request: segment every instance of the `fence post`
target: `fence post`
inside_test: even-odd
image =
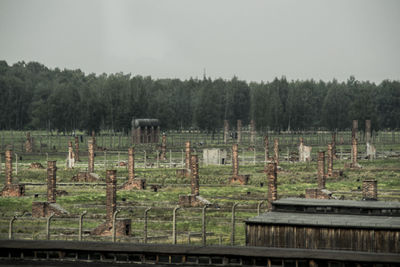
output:
[[[144,213],[144,243],[147,243],[147,234],[148,220],[148,216],[147,218],[148,213],[151,209],[152,208],[147,208]]]
[[[232,222],[231,228],[232,226],[231,239],[231,246],[234,246],[235,240],[235,212],[236,206],[240,203],[234,203],[232,207],[232,220],[231,224]]]
[[[209,205],[205,205],[202,209],[202,242],[203,246],[206,246],[206,210],[208,206]]]
[[[181,208],[178,206],[174,208],[173,213],[173,244],[176,244],[177,243],[176,228],[176,211]]]
[[[83,222],[83,218],[85,214],[86,216],[87,212],[88,211],[84,211],[80,216],[79,221],[79,239],[77,240],[82,241],[82,234]]]
[[[9,225],[9,239],[12,240],[13,238],[13,224],[16,219],[17,219],[17,216],[12,216],[14,217],[10,220]]]
[[[260,208],[261,206],[264,202],[264,200],[261,201],[260,200],[257,206],[257,215],[260,215]]]
[[[253,161],[253,165],[256,165],[256,149],[254,146],[254,154]]]
[[[112,242],[115,242],[116,240],[116,217],[117,215],[120,211],[120,209],[118,209],[114,212],[113,216],[112,227]]]
[[[50,240],[50,224],[51,220],[55,214],[53,212],[47,219],[46,235],[46,239],[49,240]]]

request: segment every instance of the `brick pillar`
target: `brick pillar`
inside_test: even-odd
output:
[[[240,144],[241,140],[241,136],[242,122],[241,120],[237,120],[237,143]]]
[[[12,175],[13,171],[12,162],[13,159],[12,154],[13,153],[12,150],[6,150],[5,153],[5,169],[6,183],[7,185],[11,185],[12,183]]]
[[[80,161],[79,156],[79,140],[78,136],[75,136],[75,141],[74,139],[75,143],[75,160],[76,162]]]
[[[233,144],[232,149],[232,164],[233,172],[233,176],[238,176],[239,170],[238,152],[238,144]]]
[[[73,150],[72,141],[69,141],[68,146],[68,168],[72,168],[74,167],[74,163],[75,159],[74,158],[74,154]]]
[[[128,150],[128,181],[132,183],[135,177],[134,168],[134,147],[130,147]]]
[[[94,141],[92,137],[92,140],[88,140],[88,171],[89,173],[93,173],[94,171]]]
[[[186,170],[190,170],[191,151],[191,143],[190,141],[186,141],[185,144],[185,166]]]
[[[358,154],[357,147],[357,140],[358,139],[354,138],[352,140],[352,166],[355,167],[357,166],[357,158]]]
[[[255,141],[255,137],[256,133],[255,126],[255,122],[256,121],[252,120],[250,122],[250,141],[251,145],[253,145],[254,147]]]
[[[199,195],[199,181],[198,164],[198,156],[196,155],[191,155],[191,194],[197,196]]]
[[[113,215],[116,210],[116,187],[117,181],[116,174],[116,170],[107,170],[106,173],[106,223],[112,223],[112,221]]]
[[[363,200],[377,200],[377,180],[373,179],[371,180],[364,180],[363,183],[362,188]]]
[[[370,143],[371,135],[371,120],[366,120],[365,123],[365,135],[366,143]]]
[[[330,144],[328,144],[328,149],[327,154],[328,160],[327,175],[328,177],[332,177],[333,175],[333,152],[332,145]]]
[[[269,143],[268,136],[265,136],[264,139],[265,156],[265,162],[269,161]]]
[[[56,165],[56,161],[48,161],[47,172],[47,202],[51,203],[55,203],[56,201],[56,173],[57,169]]]
[[[299,162],[303,162],[305,161],[304,156],[304,141],[303,137],[300,137],[299,140],[300,141],[299,148]]]
[[[227,144],[228,138],[229,128],[229,124],[228,120],[224,120],[224,144]]]
[[[161,160],[165,160],[166,158],[166,134],[163,134],[162,137],[161,152]]]
[[[268,163],[267,168],[268,189],[268,194],[267,198],[268,202],[268,209],[271,210],[272,208],[272,202],[276,200],[277,200],[277,164],[275,163]]]
[[[31,153],[32,151],[32,140],[30,134],[30,132],[27,132],[26,136],[25,149],[26,152]]]
[[[93,149],[96,150],[97,146],[96,142],[95,131],[92,131],[92,139]]]
[[[276,137],[276,139],[274,139],[274,160],[278,167],[279,165],[279,141]]]
[[[318,151],[318,171],[317,175],[318,189],[325,189],[325,177],[326,179],[325,172],[325,153],[324,151],[320,151],[319,153]]]
[[[358,126],[358,120],[353,120],[352,127],[352,138],[357,138]]]

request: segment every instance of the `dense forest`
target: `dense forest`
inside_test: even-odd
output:
[[[183,80],[175,79],[157,79],[120,73],[106,75],[86,74],[80,70],[70,70],[50,69],[37,62],[19,62],[11,66],[5,61],[0,61],[0,129],[26,130],[31,129],[55,130],[69,132],[78,129],[87,131],[100,130],[129,131],[132,118],[160,118],[162,129],[188,129],[193,128],[211,131],[223,128],[223,120],[227,119],[231,125],[236,125],[236,120],[240,118],[245,126],[253,118],[256,122],[257,128],[281,131],[318,129],[339,130],[350,128],[352,119],[364,120],[371,119],[374,129],[400,129],[400,82],[385,80],[378,85],[351,77],[345,82],[331,81],[327,82],[310,80],[302,81],[288,81],[285,77],[277,78],[270,82],[250,83],[234,77],[230,80],[218,79],[213,80],[209,78]],[[359,127],[363,129],[364,123],[359,123]]]

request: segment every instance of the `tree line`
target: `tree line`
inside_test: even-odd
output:
[[[400,81],[383,80],[379,85],[368,81],[358,81],[352,76],[345,82],[332,81],[296,80],[289,81],[284,77],[276,78],[270,82],[247,82],[234,77],[230,80],[206,78],[182,80],[176,79],[158,79],[121,73],[96,75],[86,74],[80,70],[51,69],[37,62],[19,62],[9,66],[6,61],[0,61],[0,129],[28,130],[32,129],[67,132],[82,130],[89,132],[102,130],[129,131],[132,118],[156,118],[160,120],[162,129],[197,129],[214,131],[222,128],[224,120],[228,120],[232,128],[236,125],[236,121],[240,119],[243,125],[247,125],[251,119],[255,120],[257,129],[283,131],[290,130],[295,131],[320,129],[333,130],[350,129],[353,118],[359,120],[360,130],[364,127],[363,120],[370,119],[375,130],[400,128]]]

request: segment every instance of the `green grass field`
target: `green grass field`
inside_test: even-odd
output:
[[[66,168],[65,160],[66,154],[21,154],[22,160],[18,157],[18,173],[14,172],[15,182],[26,183],[26,196],[19,198],[0,198],[0,238],[7,238],[9,220],[16,214],[21,214],[25,211],[31,212],[32,201],[46,201],[46,170],[32,170],[28,169],[30,162],[41,162],[46,168],[46,160],[57,160],[58,169],[57,174],[58,189],[67,191],[69,195],[56,198],[58,203],[71,214],[64,218],[55,218],[52,222],[51,239],[77,240],[79,214],[84,211],[88,212],[84,220],[85,240],[110,240],[110,237],[99,237],[91,236],[87,233],[105,220],[105,202],[106,198],[104,182],[106,169],[117,169],[118,185],[123,184],[128,174],[126,167],[118,167],[118,161],[127,161],[127,152],[111,153],[96,152],[96,162],[95,171],[103,181],[86,185],[73,185],[70,178],[80,170],[85,170],[87,166],[87,156],[82,155],[82,161],[72,170]],[[200,195],[215,204],[207,210],[207,231],[209,235],[206,241],[210,244],[230,244],[231,228],[231,208],[234,203],[239,203],[236,214],[236,244],[243,245],[245,241],[243,220],[256,215],[258,203],[267,198],[267,182],[263,164],[264,152],[256,149],[256,159],[254,163],[254,152],[248,150],[246,146],[240,146],[240,174],[251,174],[250,184],[243,186],[226,184],[232,173],[232,168],[228,159],[228,165],[210,166],[200,165]],[[182,153],[178,151],[172,152],[171,161],[168,154],[166,161],[159,161],[157,169],[156,152],[146,152],[146,163],[140,149],[136,148],[136,177],[147,179],[147,184],[158,184],[163,187],[154,193],[149,187],[145,190],[117,191],[117,202],[121,212],[118,217],[132,219],[132,236],[119,241],[143,242],[144,210],[150,206],[148,230],[149,242],[166,243],[171,242],[172,226],[172,209],[177,206],[179,195],[190,194],[190,179],[176,177],[176,169],[181,167]],[[363,168],[359,170],[344,169],[344,165],[349,162],[348,155],[343,152],[343,159],[334,162],[334,169],[344,170],[343,178],[328,178],[326,186],[337,197],[348,199],[361,199],[361,189],[363,179],[377,179],[379,199],[386,201],[400,201],[400,157],[383,156],[375,161],[359,160]],[[293,163],[284,160],[288,152],[283,148],[280,152],[282,170],[278,174],[278,197],[303,197],[306,188],[316,188],[317,166],[316,160],[310,163]],[[178,244],[188,243],[189,235],[192,243],[201,243],[201,208],[181,208],[177,213]],[[46,231],[46,219],[33,219],[28,215],[16,221],[14,229],[15,238],[26,239],[44,239]],[[399,145],[388,145],[380,151],[399,151]],[[4,154],[2,154],[2,164],[1,181],[4,181]],[[338,146],[338,152],[348,150],[349,146]],[[261,205],[261,211],[265,211],[266,201]],[[313,152],[323,148],[322,146],[313,148]],[[201,156],[201,149],[197,148],[197,153]],[[360,146],[361,154],[364,146]]]

